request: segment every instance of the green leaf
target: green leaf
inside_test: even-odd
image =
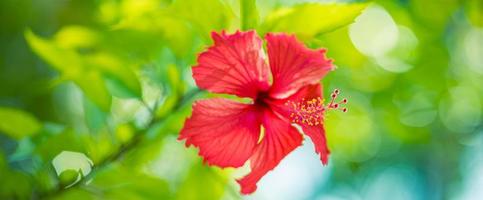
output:
[[[193,51],[194,47],[196,47],[194,39],[195,37],[193,29],[189,28],[189,24],[185,23],[181,20],[169,15],[163,15],[163,17],[159,19],[160,26],[159,29],[162,29],[163,34],[163,38],[165,42],[178,57],[182,57]]]
[[[284,32],[293,33],[303,40],[307,40],[324,33],[329,32],[352,23],[354,20],[368,4],[366,3],[340,4],[333,3],[329,4],[321,4],[307,3],[288,8],[282,8],[271,13],[267,16],[264,22],[259,29],[259,33],[264,34],[270,32]]]
[[[0,132],[1,132],[13,138],[18,139],[35,134],[42,128],[41,124],[34,116],[29,113],[16,109],[4,107],[0,107]]]
[[[121,98],[139,98],[139,95],[134,93],[133,92],[132,90],[128,89],[124,83],[120,80],[115,77],[109,76],[104,76],[106,85],[108,90],[113,96]]]
[[[227,180],[225,176],[219,172],[207,166],[200,164],[194,164],[186,179],[178,189],[176,199],[182,200],[186,199],[193,200],[217,199],[221,199],[223,197],[225,190],[225,185],[227,184]]]
[[[96,44],[100,42],[100,35],[96,32],[88,28],[81,26],[71,25],[73,26],[68,26],[64,27],[55,34],[55,40],[57,44],[63,48],[71,49],[78,48],[89,48]]]
[[[112,135],[113,133],[106,130],[107,129],[101,129],[103,130],[97,132],[96,134],[92,135],[89,137],[84,138],[83,143],[85,150],[87,156],[93,161],[94,165],[95,165],[100,162],[107,157],[115,153],[115,151],[119,150],[119,144]]]
[[[99,197],[95,198],[97,197],[92,193],[91,192],[84,189],[76,188],[72,188],[74,189],[70,189],[66,190],[58,195],[55,196],[49,199],[56,200],[86,200],[99,199],[103,199]]]
[[[120,29],[107,34],[105,40],[108,41],[108,45],[115,50],[123,50],[126,52],[132,57],[133,49],[139,49],[143,51],[138,54],[144,56],[152,54],[151,58],[157,58],[160,49],[166,45],[170,47],[177,56],[182,57],[193,50],[195,37],[191,24],[187,23],[185,19],[176,16],[177,13],[174,12],[170,9],[163,8],[161,9],[155,9],[148,11],[143,15],[138,14],[130,16],[126,16],[124,20],[118,25],[115,26]],[[122,30],[130,30],[131,34],[124,33],[123,35],[118,34],[118,32],[127,32]],[[126,41],[131,41],[132,45],[126,46]],[[133,34],[135,30],[138,34]],[[118,39],[111,39],[113,38],[120,38]]]
[[[55,69],[62,73],[63,76],[69,79],[69,78],[78,77],[82,75],[83,68],[81,59],[72,51],[66,51],[55,44],[51,41],[46,40],[36,35],[30,30],[25,30],[25,37],[28,43],[34,52],[42,58],[48,63]]]
[[[63,151],[84,152],[88,152],[84,149],[86,149],[86,144],[84,143],[85,139],[76,134],[71,130],[65,130],[62,132],[51,135],[45,134],[45,138],[39,141],[34,151],[37,155],[38,154],[43,161],[49,163],[51,162],[53,158]]]
[[[80,58],[83,62],[81,67],[85,69],[93,69],[102,72],[103,76],[117,80],[117,87],[121,87],[131,95],[128,97],[141,97],[141,87],[137,77],[132,69],[136,59],[143,60],[157,48],[159,42],[151,42],[156,37],[151,34],[145,34],[139,31],[111,31],[106,33],[92,30],[88,28],[80,26],[67,26],[56,33],[54,42],[60,47],[70,50],[76,50],[75,54]],[[89,54],[87,50],[94,50]]]
[[[259,19],[259,15],[258,10],[256,4],[256,0],[239,0],[240,2],[240,6],[241,24],[241,28],[242,30],[246,30],[255,28],[258,24]]]
[[[480,0],[467,0],[469,1],[465,1],[465,13],[469,19],[471,23],[475,26],[483,27],[483,2]]]
[[[31,184],[28,176],[20,172],[19,172],[11,170],[10,171],[4,172],[5,171],[0,171],[1,175],[0,178],[2,181],[2,187],[0,187],[0,199],[31,199],[32,186]]]
[[[179,100],[179,99],[178,95],[174,94],[172,94],[166,96],[162,105],[163,106],[160,106],[156,112],[156,118],[162,118],[172,113],[172,110]]]
[[[87,61],[90,66],[100,71],[105,79],[109,82],[114,83],[117,90],[112,94],[119,97],[124,98],[141,98],[142,92],[141,86],[137,76],[131,68],[121,61],[113,56],[106,53],[98,53],[93,55],[85,56],[85,60]],[[120,90],[124,91],[121,93],[116,93]],[[111,89],[110,92],[113,92]]]
[[[232,11],[218,0],[206,0],[202,1],[196,0],[176,0],[172,5],[172,10],[173,14],[177,15],[186,20],[194,25],[205,39],[207,39],[211,31],[219,31],[228,27],[230,23],[233,16]]]
[[[114,165],[99,172],[94,179],[89,185],[102,190],[106,199],[172,199],[167,182],[161,179],[142,173],[121,167],[120,165]]]
[[[87,69],[87,64],[74,50],[62,48],[52,41],[46,40],[37,36],[32,31],[28,30],[25,33],[25,37],[30,46],[33,50],[36,53],[46,61],[54,68],[59,71],[64,78],[68,80],[73,80],[82,90],[88,98],[89,98],[105,111],[109,111],[111,102],[111,97],[102,78],[102,74],[94,69]]]
[[[107,118],[107,114],[101,110],[98,106],[91,102],[88,98],[84,98],[83,105],[84,109],[85,121],[91,132],[97,132],[102,129],[101,128],[105,126],[107,122],[106,123]]]
[[[121,200],[142,199],[173,199],[169,190],[168,184],[163,180],[129,169],[118,166],[120,165],[115,165],[108,168],[103,168],[85,188],[76,188],[70,189],[63,193],[57,199],[117,199]]]
[[[81,89],[88,98],[90,99],[104,111],[108,112],[110,109],[112,98],[108,91],[104,81],[100,72],[95,71],[91,71],[84,74],[84,76],[74,78],[74,81]]]
[[[81,170],[77,171],[73,169],[69,169],[62,172],[59,176],[59,180],[62,187],[66,187],[66,186],[70,185],[76,181],[77,181],[79,176],[80,171]]]
[[[32,186],[31,181],[27,175],[18,171],[9,168],[4,156],[0,150],[0,179],[2,182],[0,189],[0,199],[31,199],[32,190]]]

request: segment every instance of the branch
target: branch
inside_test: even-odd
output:
[[[62,188],[59,184],[55,189],[46,192],[40,193],[38,197],[41,199],[56,196],[68,191],[86,184],[86,182],[94,178],[96,173],[108,165],[121,159],[125,154],[131,150],[136,148],[144,138],[146,132],[150,130],[154,124],[164,121],[167,117],[156,119],[153,111],[153,116],[151,120],[144,130],[142,130],[136,133],[131,140],[124,144],[120,146],[118,150],[110,155],[106,157],[92,167],[92,169],[90,173],[79,181],[75,183],[68,188]],[[192,100],[195,96],[202,91],[198,89],[193,89],[185,94],[172,108],[172,112],[176,112],[180,110],[182,106]]]

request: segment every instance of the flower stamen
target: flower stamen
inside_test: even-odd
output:
[[[328,110],[340,110],[343,112],[347,112],[347,107],[341,107],[341,105],[347,104],[348,100],[345,98],[339,102],[335,103],[335,101],[340,92],[337,88],[331,95],[331,99],[328,104],[324,104],[324,100],[320,97],[315,98],[307,100],[303,97],[299,102],[287,101],[285,105],[290,107],[291,112],[290,113],[290,117],[293,123],[301,123],[306,124],[310,126],[315,126],[323,123],[324,117],[324,113]]]

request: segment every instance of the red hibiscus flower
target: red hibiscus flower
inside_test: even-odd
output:
[[[326,143],[325,133],[323,123],[323,111],[329,108],[337,108],[338,104],[331,102],[328,106],[324,106],[322,101],[320,79],[333,68],[331,61],[325,57],[325,50],[312,50],[307,48],[293,36],[284,34],[267,34],[265,38],[267,42],[268,64],[262,45],[264,44],[255,31],[250,31],[231,34],[212,32],[214,44],[198,56],[198,65],[193,68],[193,77],[199,87],[214,93],[229,94],[252,99],[252,103],[244,103],[222,98],[216,98],[201,100],[194,103],[192,116],[187,119],[178,140],[186,139],[186,146],[194,145],[199,148],[199,155],[203,157],[206,163],[222,167],[240,167],[249,159],[251,172],[237,182],[241,185],[241,193],[248,194],[256,190],[256,184],[267,172],[271,170],[289,153],[302,144],[303,136],[291,123],[298,124],[306,135],[310,137],[315,145],[315,149],[324,165],[328,163],[329,150]]]

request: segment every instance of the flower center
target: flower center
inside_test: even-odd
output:
[[[256,105],[264,107],[268,107],[268,105],[267,101],[270,97],[268,93],[269,92],[259,92],[256,99],[255,98],[255,103]]]
[[[297,102],[290,101],[290,100],[285,103],[285,105],[290,107],[291,112],[290,113],[290,117],[293,123],[299,123],[306,124],[310,126],[315,126],[323,123],[325,111],[330,110],[340,110],[343,112],[347,112],[347,108],[339,106],[348,102],[346,98],[339,102],[335,104],[335,100],[339,94],[339,90],[337,88],[331,95],[331,100],[328,104],[324,104],[324,100],[320,97],[314,98],[307,100],[304,98]]]

